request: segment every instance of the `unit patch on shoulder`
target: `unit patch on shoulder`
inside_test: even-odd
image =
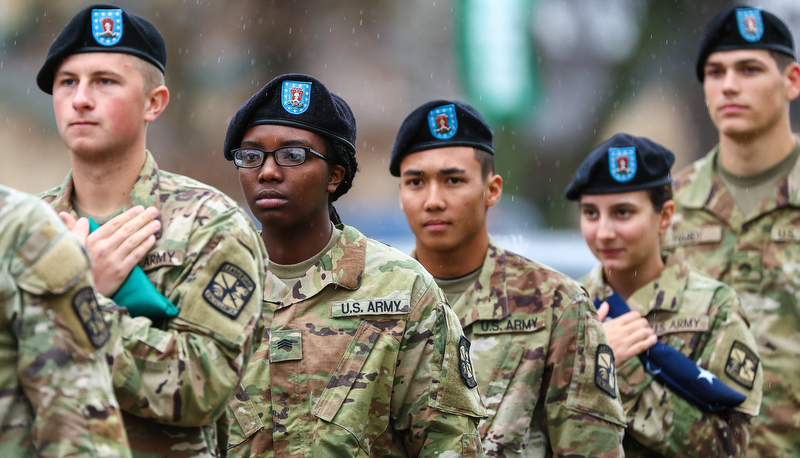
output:
[[[596,351],[595,372],[594,376],[595,384],[601,389],[607,393],[613,398],[616,398],[616,375],[615,360],[611,347],[605,344],[599,344]]]
[[[123,32],[123,26],[122,9],[93,9],[91,14],[92,18],[91,23],[92,35],[98,43],[104,46],[112,46],[116,44],[121,40]]]
[[[221,312],[233,318],[237,318],[244,306],[249,300],[255,289],[255,284],[251,278],[241,269],[237,266],[228,262],[224,262],[219,268],[203,292],[203,298],[210,304]]]
[[[465,384],[470,388],[474,388],[477,384],[474,373],[469,352],[471,344],[467,338],[463,334],[460,338],[458,346],[458,358],[459,370]]]
[[[72,299],[73,307],[92,345],[96,348],[102,347],[109,339],[110,333],[104,321],[97,302],[94,289],[89,286],[85,286],[76,292]]]
[[[732,344],[725,368],[725,372],[731,379],[745,388],[752,389],[754,384],[758,367],[760,360],[752,350],[744,344],[737,340]]]

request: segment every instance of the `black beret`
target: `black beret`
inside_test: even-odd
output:
[[[779,52],[795,58],[794,43],[791,32],[784,22],[776,16],[759,8],[744,7],[740,6],[728,8],[716,14],[706,25],[696,62],[696,74],[701,83],[704,79],[704,68],[708,56],[714,52],[742,49],[763,49]]]
[[[672,181],[670,171],[675,159],[674,154],[663,146],[648,139],[627,134],[617,134],[594,149],[579,167],[565,193],[568,200],[578,200],[582,194],[604,194],[625,192],[652,188],[668,184]]]
[[[409,154],[424,150],[457,146],[466,146],[480,148],[494,155],[493,140],[493,134],[488,124],[475,108],[461,101],[435,100],[424,104],[410,113],[402,123],[396,138],[391,155],[390,168],[391,175],[400,176],[400,164],[403,158]]]
[[[111,5],[94,5],[83,10],[74,16],[62,30],[50,46],[47,57],[36,78],[38,87],[46,93],[52,94],[55,72],[65,58],[73,54],[95,52],[113,52],[130,54],[141,58],[154,65],[164,74],[167,57],[166,46],[163,37],[153,24],[142,18]]]
[[[228,160],[233,160],[232,150],[240,147],[245,133],[251,126],[268,124],[283,125],[308,130],[341,142],[354,153],[356,137],[356,121],[350,106],[340,97],[332,93],[318,80],[305,74],[285,74],[275,78],[257,92],[239,108],[229,124],[224,144],[224,157]]]

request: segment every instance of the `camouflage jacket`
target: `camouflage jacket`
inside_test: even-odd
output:
[[[261,300],[264,266],[263,243],[248,217],[234,201],[215,189],[186,177],[159,170],[148,151],[146,162],[132,190],[130,205],[156,206],[162,226],[155,245],[138,264],[158,290],[180,309],[175,318],[153,321],[144,317],[132,318],[126,314],[108,314],[107,318],[118,322],[121,339],[115,339],[110,355],[115,390],[124,414],[124,420],[134,455],[218,456],[227,444],[225,409],[241,378],[246,361],[254,348],[253,341],[261,336]],[[69,174],[63,185],[40,195],[58,211],[74,212],[71,205],[72,180]]]
[[[754,339],[741,312],[739,298],[731,288],[691,268],[673,255],[659,277],[635,292],[627,301],[631,310],[638,311],[647,319],[661,342],[674,348],[717,377],[728,386],[747,396],[746,400],[733,411],[716,414],[704,411],[656,381],[645,370],[639,358],[631,358],[616,370],[628,424],[623,445],[627,457],[692,457],[743,456],[750,438],[747,429],[749,419],[759,413],[763,376]],[[614,292],[605,281],[602,266],[598,264],[584,280],[592,299],[605,298]]]
[[[105,325],[98,306],[89,268],[88,256],[52,210],[33,196],[0,186],[0,304],[4,312],[0,317],[0,457],[55,457],[70,456],[93,457],[130,457],[121,411],[113,392],[110,371],[103,358],[110,331]]]
[[[468,346],[458,321],[430,275],[414,260],[392,248],[368,238],[350,226],[339,225],[342,233],[337,244],[291,289],[268,271],[265,289],[265,319],[268,335],[252,358],[239,391],[231,406],[232,422],[229,456],[245,457],[390,456],[482,456],[476,425],[485,412],[469,363]]]
[[[491,239],[490,244],[479,278],[452,307],[463,324],[465,334],[472,344],[470,349],[479,387],[485,396],[489,417],[481,422],[479,429],[487,456],[515,456],[538,457],[562,456],[581,457],[622,457],[621,440],[624,418],[613,373],[615,368],[596,364],[597,348],[608,347],[605,332],[584,290],[573,280],[549,268],[502,249]],[[611,378],[600,380],[604,370]]]
[[[800,456],[800,388],[797,384],[800,376],[800,280],[800,160],[795,164],[786,178],[779,182],[774,193],[763,201],[759,209],[751,215],[742,215],[715,168],[718,146],[707,155],[676,175],[674,184],[676,211],[671,230],[664,240],[669,248],[683,255],[692,266],[733,287],[741,298],[744,312],[751,323],[764,369],[763,409],[751,427],[752,440],[748,454],[755,456]]]

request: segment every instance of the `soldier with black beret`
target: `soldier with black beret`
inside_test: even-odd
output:
[[[795,43],[791,31],[780,18],[761,8],[739,6],[723,9],[712,18],[704,29],[696,61],[697,76],[702,85],[710,117],[718,131],[719,142],[707,155],[675,175],[676,216],[666,240],[668,248],[684,256],[691,265],[732,286],[740,296],[746,315],[751,321],[763,361],[765,382],[764,407],[752,428],[751,456],[796,456],[800,447],[800,371],[800,271],[785,268],[800,260],[800,195],[795,184],[800,180],[800,143],[791,130],[790,105],[800,94],[800,66],[796,61]]]
[[[232,117],[224,144],[224,156],[236,164],[245,199],[262,227],[262,236],[269,256],[263,299],[268,338],[254,354],[236,397],[230,403],[231,424],[228,456],[428,456],[482,456],[476,425],[486,412],[477,389],[460,324],[432,277],[418,262],[340,222],[331,203],[349,190],[356,172],[356,121],[348,104],[318,80],[305,74],[286,74],[277,77],[255,93]]]
[[[254,342],[261,341],[261,309],[264,257],[259,236],[247,215],[234,201],[212,187],[183,176],[160,170],[145,144],[147,126],[158,118],[169,103],[169,92],[163,81],[167,58],[164,39],[152,23],[113,5],[95,5],[78,12],[56,37],[36,78],[41,91],[52,95],[58,131],[70,151],[71,170],[63,184],[40,194],[87,246],[93,262],[92,270],[101,304],[126,306],[104,308],[106,320],[113,331],[107,347],[114,385],[134,456],[223,456],[227,446],[227,422],[220,419],[243,372]],[[129,303],[130,296],[142,294],[162,306],[138,308]],[[88,237],[89,228],[99,225]]]
[[[471,344],[466,348],[475,366],[475,382],[485,395],[490,416],[478,426],[487,456],[509,456],[518,452],[528,456],[622,456],[620,437],[624,419],[612,368],[595,363],[602,355],[611,354],[602,326],[580,285],[559,272],[501,248],[487,230],[487,210],[499,201],[502,191],[502,177],[494,172],[493,134],[487,122],[474,107],[457,100],[433,100],[413,110],[403,122],[396,137],[389,168],[391,174],[400,177],[400,203],[417,241],[413,255],[435,278],[456,313]]]
[[[566,198],[580,202],[582,232],[590,249],[601,263],[582,280],[599,311],[611,346],[627,422],[623,445],[627,457],[677,456],[698,457],[721,456],[742,456],[749,440],[746,423],[758,413],[761,401],[762,373],[754,339],[740,310],[740,301],[733,289],[693,269],[679,257],[662,255],[660,238],[670,225],[674,209],[670,169],[675,160],[672,152],[647,138],[617,134],[594,149],[579,167],[566,191]],[[612,308],[617,297],[621,307]],[[694,374],[687,381],[686,373]]]

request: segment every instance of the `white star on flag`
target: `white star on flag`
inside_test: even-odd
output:
[[[713,384],[713,380],[717,377],[713,374],[707,370],[700,368],[700,373],[697,378],[698,380],[702,378],[706,380],[710,383],[708,384]]]

